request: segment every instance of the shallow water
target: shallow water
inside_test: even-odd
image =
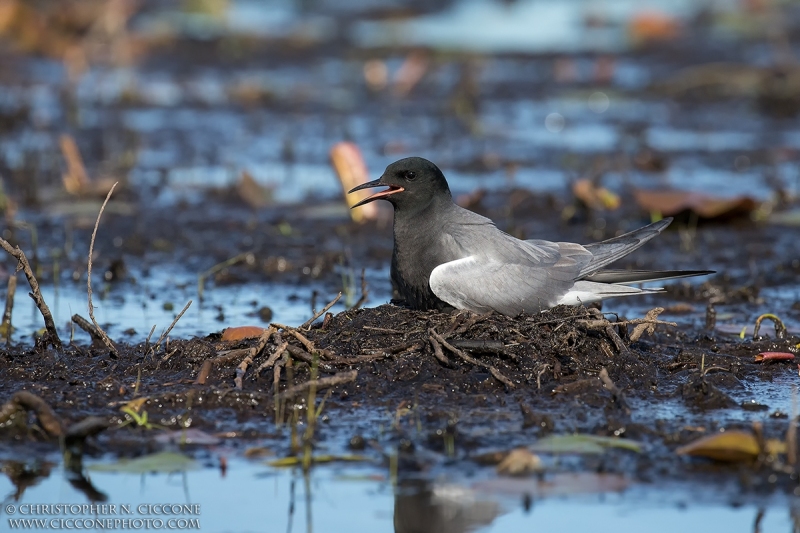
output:
[[[792,530],[792,499],[778,498],[771,502],[741,504],[726,501],[724,493],[710,494],[694,488],[689,494],[652,485],[631,485],[622,492],[535,498],[525,506],[522,494],[514,495],[490,490],[478,480],[456,482],[441,480],[426,486],[424,493],[394,486],[386,478],[386,470],[369,466],[346,467],[316,467],[306,479],[299,471],[267,467],[255,462],[231,460],[224,475],[214,467],[184,473],[139,475],[92,472],[91,483],[108,498],[104,503],[118,508],[106,508],[106,514],[83,512],[53,516],[34,515],[28,504],[88,504],[86,496],[73,488],[56,467],[51,475],[26,491],[20,500],[5,498],[2,529],[13,530],[8,520],[25,518],[38,519],[98,519],[152,519],[156,530],[160,519],[166,529],[195,529],[193,525],[168,520],[198,520],[202,531],[242,533],[260,531],[315,532],[447,532],[478,531],[487,532],[541,530],[639,532],[645,523],[649,532],[706,531],[711,521],[715,531],[752,532],[757,515],[763,511],[760,530],[766,533]],[[183,505],[176,515],[160,515],[146,505]],[[0,479],[0,493],[8,495],[15,491],[6,479]],[[30,532],[46,528],[19,527]],[[122,510],[122,504],[130,507],[130,514]],[[515,485],[510,481],[506,491]]]

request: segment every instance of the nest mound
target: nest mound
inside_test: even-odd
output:
[[[327,318],[322,325],[308,332],[307,336],[323,354],[325,368],[347,366],[360,368],[362,373],[384,378],[384,383],[422,383],[425,388],[455,388],[468,392],[475,387],[495,386],[499,390],[530,386],[540,389],[556,383],[561,387],[577,380],[599,376],[605,367],[607,377],[623,386],[655,382],[654,369],[630,349],[626,323],[616,324],[606,320],[594,309],[561,306],[539,314],[511,318],[499,315],[452,314],[415,311],[391,305],[384,305],[376,308],[347,311]],[[651,321],[641,320],[646,324],[659,323],[654,317]]]

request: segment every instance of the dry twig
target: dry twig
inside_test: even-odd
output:
[[[283,341],[273,352],[268,359],[257,368],[255,372],[256,376],[257,376],[264,370],[273,366],[278,360],[285,351],[288,345],[288,341]]]
[[[353,381],[357,378],[358,370],[343,372],[329,377],[312,380],[303,383],[292,387],[276,395],[276,400],[279,401],[289,398],[313,386],[318,390]]]
[[[604,387],[612,394],[619,406],[630,412],[630,410],[626,402],[622,391],[613,381],[610,377],[606,368],[603,367],[598,376],[602,382]]]
[[[316,313],[307,321],[301,325],[298,329],[304,329],[308,330],[313,323],[315,321],[321,316],[327,312],[332,306],[338,302],[342,295],[340,291],[337,296],[320,311]]]
[[[489,370],[493,377],[504,384],[510,389],[515,389],[514,383],[502,374],[496,367],[473,358],[457,348],[451,345],[432,328],[428,330],[431,337],[444,347],[454,354],[471,364],[485,368]]]
[[[249,349],[247,355],[238,366],[236,371],[236,375],[234,380],[236,388],[241,390],[243,386],[243,378],[248,366],[252,363],[253,359],[265,348],[269,340],[277,330],[274,328],[270,327],[261,335],[256,346]]]
[[[163,340],[167,337],[177,323],[193,302],[192,300],[189,300],[185,306],[162,335],[159,338],[156,343],[152,347],[151,349],[154,355],[158,348]]]
[[[365,303],[368,298],[369,293],[367,289],[367,285],[365,277],[365,269],[362,268],[361,279],[361,295],[359,299],[350,309],[357,309],[361,307]]]
[[[101,333],[96,326],[84,318],[77,314],[72,315],[72,322],[74,323],[91,336],[93,342],[101,345],[105,344],[102,337]]]
[[[11,322],[14,298],[16,289],[17,281],[16,275],[10,275],[8,280],[7,293],[5,307],[2,319],[2,323],[0,323],[0,329],[6,338],[6,342],[10,343],[11,339],[12,327]]]
[[[118,182],[116,182],[110,189],[99,211],[91,237],[90,246],[88,257],[87,278],[88,310],[90,318],[101,337],[103,343],[115,356],[119,353],[116,348],[108,336],[99,325],[94,316],[94,308],[92,298],[92,294],[91,281],[93,249],[98,228],[101,217],[110,198]]]
[[[0,426],[9,421],[14,415],[22,410],[34,412],[41,426],[47,434],[53,437],[59,437],[63,435],[65,429],[60,418],[54,411],[50,405],[37,395],[27,391],[18,391],[4,404],[0,408]]]
[[[17,271],[22,270],[26,276],[32,291],[29,294],[36,304],[45,321],[46,334],[43,338],[43,346],[53,345],[58,351],[62,351],[62,343],[57,332],[52,315],[41,293],[38,282],[23,251],[18,246],[13,247],[5,240],[0,237],[0,246],[8,253],[17,259],[18,262]]]

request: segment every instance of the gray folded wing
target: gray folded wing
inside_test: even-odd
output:
[[[580,273],[580,277],[586,277],[619,259],[629,254],[662,232],[672,222],[673,218],[666,218],[615,238],[600,242],[584,245],[585,249],[592,253],[593,258],[583,269]]]
[[[470,255],[440,265],[433,270],[430,277],[430,287],[437,297],[459,309],[467,309],[480,313],[493,311],[514,317],[522,312],[535,313],[556,305],[570,289],[581,272],[592,258],[592,254],[579,244],[542,241],[521,241],[497,230],[477,232],[473,229],[470,233],[466,250]],[[456,233],[455,240],[464,242]]]

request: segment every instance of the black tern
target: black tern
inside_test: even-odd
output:
[[[402,298],[414,309],[461,309],[483,314],[493,311],[510,316],[543,311],[560,304],[573,305],[588,304],[612,297],[658,292],[662,290],[632,287],[625,284],[710,274],[714,271],[675,270],[657,271],[603,269],[609,264],[629,254],[663,231],[673,219],[667,218],[618,237],[587,245],[541,240],[520,240],[498,229],[491,220],[454,204],[446,178],[436,165],[423,158],[409,157],[390,164],[379,179],[354,187],[348,194],[362,189],[386,186],[385,190],[376,193],[356,204],[353,208],[380,199],[388,200],[394,207],[394,246],[391,268],[392,283]]]

